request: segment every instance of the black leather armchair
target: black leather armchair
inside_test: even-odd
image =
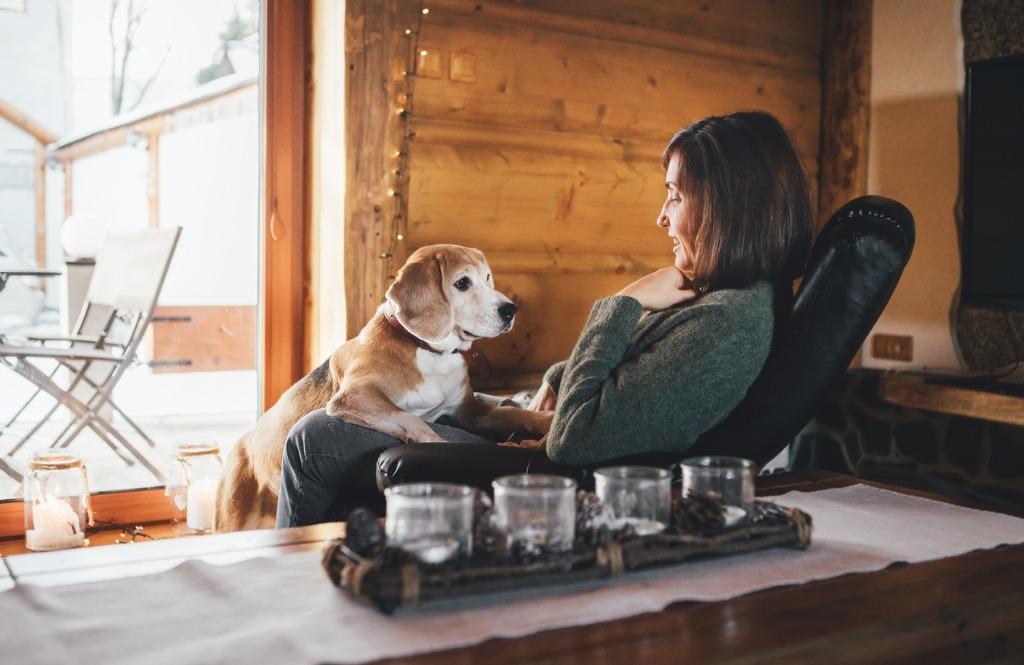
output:
[[[879,196],[864,196],[847,203],[831,217],[814,244],[802,282],[786,318],[784,310],[766,364],[741,403],[725,420],[704,434],[684,453],[652,453],[622,458],[600,464],[646,464],[668,467],[687,457],[711,454],[743,456],[762,464],[776,456],[809,421],[827,387],[844,373],[889,299],[910,256],[915,237],[913,215],[898,202]],[[491,480],[501,475],[531,471],[574,476],[583,488],[591,485],[590,468],[557,465],[538,450],[470,444],[411,444],[389,448],[378,458],[377,481],[381,490],[393,484],[423,481],[463,482],[489,491]]]

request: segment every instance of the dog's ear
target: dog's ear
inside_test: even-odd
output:
[[[448,336],[453,330],[454,322],[451,306],[444,293],[443,286],[443,269],[440,259],[436,256],[425,256],[406,264],[399,272],[394,283],[387,289],[386,298],[398,307],[398,317],[403,326],[416,336],[428,342],[439,342]]]

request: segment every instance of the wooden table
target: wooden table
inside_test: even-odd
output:
[[[1024,663],[1024,546],[1012,546],[914,565],[897,565],[879,572],[851,575],[795,586],[774,588],[722,602],[676,603],[663,611],[587,626],[553,630],[518,639],[492,640],[475,646],[380,662],[441,665],[550,663],[560,665],[602,663],[701,663],[738,664],[798,662],[815,664],[852,663]],[[325,540],[343,534],[343,525],[336,523],[287,530],[245,532],[98,547],[59,552],[13,555],[4,560],[7,570],[0,571],[0,590],[22,582],[62,584],[157,572],[190,558],[221,562],[319,549]],[[792,490],[812,491],[849,485],[859,481],[836,473],[781,474],[758,479],[759,495],[766,496]],[[907,492],[937,499],[925,492]]]

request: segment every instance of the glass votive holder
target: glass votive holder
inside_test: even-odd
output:
[[[753,513],[754,501],[754,478],[757,466],[750,460],[735,457],[707,456],[686,459],[681,463],[682,475],[682,495],[687,497],[690,493],[703,494],[715,494],[721,498],[725,514],[725,526],[730,527],[745,523]]]
[[[654,467],[638,466],[618,466],[598,468],[594,473],[597,496],[612,518],[611,528],[631,527],[638,536],[652,535],[662,531],[669,525],[671,510],[671,475],[667,470]]]
[[[195,533],[211,533],[215,528],[216,491],[222,466],[218,445],[207,443],[185,443],[176,445],[174,449],[174,460],[167,476],[165,492],[171,503],[172,522],[179,523],[184,521],[189,530]]]
[[[86,544],[84,527],[92,524],[89,506],[89,493],[86,468],[78,456],[67,452],[43,451],[35,454],[29,462],[27,471],[23,479],[25,541],[28,550],[41,551],[79,547]]]
[[[536,474],[522,474],[501,477],[493,481],[494,497],[494,514],[497,525],[506,535],[506,544],[511,549],[516,543],[530,553],[553,552],[564,552],[572,549],[575,535],[576,505],[576,482],[569,478],[554,475]]]
[[[437,564],[459,556],[469,557],[472,553],[472,527],[475,490],[465,485],[442,483],[411,483],[390,487],[385,490],[386,506],[385,530],[388,543],[414,554],[422,563]]]

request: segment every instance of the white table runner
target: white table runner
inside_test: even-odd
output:
[[[969,509],[860,485],[811,493],[791,492],[771,500],[809,512],[814,520],[813,545],[806,551],[777,549],[681,565],[670,569],[631,574],[622,579],[429,604],[387,617],[347,599],[324,575],[318,553],[305,553],[219,566],[193,561],[156,575],[53,588],[22,585],[0,595],[0,654],[5,662],[24,664],[45,663],[171,664],[262,663],[355,663],[474,644],[491,638],[523,636],[543,630],[599,622],[660,610],[678,600],[722,600],[765,588],[881,569],[896,561],[918,562],[1024,541],[1024,519]]]

